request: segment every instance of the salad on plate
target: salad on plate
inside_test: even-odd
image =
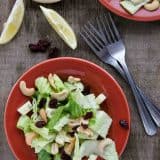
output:
[[[106,160],[118,160],[118,154],[116,150],[115,142],[111,139],[107,137],[110,127],[112,123],[112,119],[107,113],[102,110],[100,105],[106,100],[106,96],[102,93],[97,96],[93,93],[90,92],[90,88],[88,86],[84,85],[80,78],[69,76],[66,81],[61,80],[59,76],[55,74],[49,74],[48,77],[38,77],[35,81],[35,88],[27,88],[25,81],[21,81],[19,85],[22,94],[29,97],[28,101],[18,108],[20,116],[17,123],[17,128],[23,131],[25,142],[27,145],[34,149],[34,151],[37,155],[37,160],[79,160],[84,159],[95,160],[100,157]]]

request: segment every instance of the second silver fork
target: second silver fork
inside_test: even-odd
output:
[[[121,39],[118,31],[110,15],[109,15],[107,20],[104,16],[102,21],[102,19],[97,21],[99,31],[90,23],[86,26],[85,26],[83,31],[81,34],[84,39],[91,48],[102,61],[106,63],[111,65],[118,70],[123,77],[128,81],[134,93],[137,104],[138,110],[144,126],[145,130],[148,135],[153,135],[156,133],[157,129],[155,122],[159,127],[160,125],[160,114],[159,110],[143,93],[140,89],[136,87],[135,83],[129,71],[125,61],[125,47]],[[154,121],[154,123],[151,118],[151,117],[151,115]],[[148,111],[146,109],[147,107]]]

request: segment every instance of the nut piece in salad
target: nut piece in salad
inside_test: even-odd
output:
[[[24,134],[25,143],[34,149],[34,150],[38,160],[54,159],[59,160],[63,159],[80,160],[84,157],[88,157],[90,159],[95,159],[99,156],[106,160],[118,160],[118,156],[115,145],[115,142],[109,138],[107,138],[110,127],[112,124],[112,118],[105,112],[101,108],[101,104],[106,100],[106,96],[102,92],[97,95],[89,91],[88,94],[83,94],[86,87],[81,80],[81,79],[73,76],[69,76],[66,81],[63,81],[58,75],[50,73],[47,77],[42,76],[35,79],[35,88],[31,88],[35,91],[31,94],[24,94],[20,87],[22,94],[30,98],[21,106],[17,110],[20,115],[17,124],[17,128],[21,130]],[[19,85],[25,84],[25,89],[28,82],[22,81]],[[101,139],[97,138],[101,136]]]

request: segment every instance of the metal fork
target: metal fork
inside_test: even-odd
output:
[[[137,103],[137,107],[142,121],[146,132],[149,135],[153,135],[156,133],[157,129],[155,122],[159,127],[160,125],[160,112],[158,108],[148,99],[140,89],[135,86],[135,83],[130,74],[127,66],[125,62],[125,48],[118,31],[115,25],[109,14],[109,21],[104,21],[104,20],[100,22],[100,20],[97,21],[99,32],[89,21],[88,25],[86,25],[81,33],[81,35],[94,52],[102,61],[112,66],[116,69],[117,69],[119,73],[123,76],[123,78],[127,80],[131,86],[132,89]]]

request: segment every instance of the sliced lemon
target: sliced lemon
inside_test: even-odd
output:
[[[62,0],[32,0],[39,3],[53,3],[60,2]]]
[[[44,15],[48,21],[49,23],[52,27],[58,34],[68,45],[69,46],[73,49],[75,49],[77,46],[77,40],[74,32],[70,26],[62,16],[61,16],[55,11],[51,9],[50,9],[40,6],[41,9]]]
[[[24,15],[24,4],[23,0],[16,0],[16,1],[8,18],[6,23],[4,23],[3,31],[2,32],[0,38],[0,44],[5,44],[12,40],[18,31],[22,23]]]

